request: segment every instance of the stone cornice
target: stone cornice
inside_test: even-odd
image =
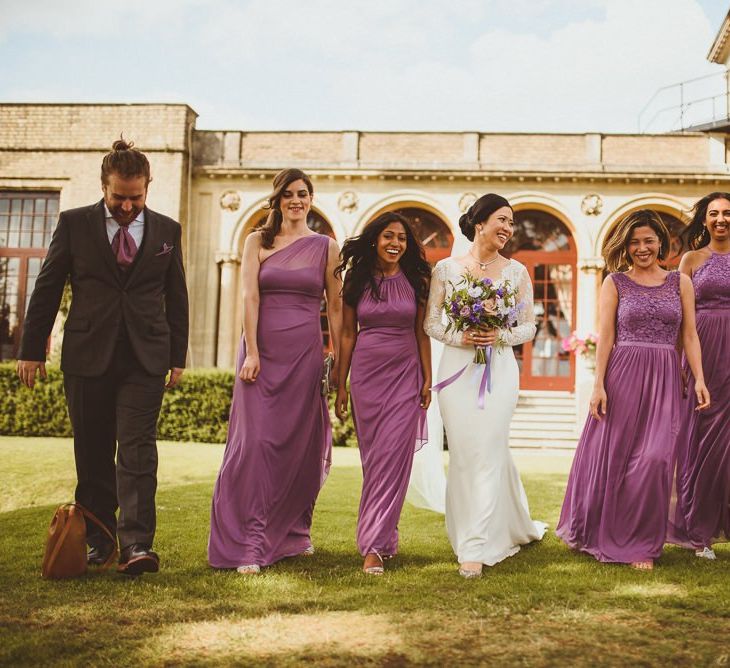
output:
[[[487,167],[467,169],[444,165],[440,168],[429,167],[376,169],[365,167],[318,167],[301,165],[316,180],[359,181],[375,180],[400,181],[436,181],[562,183],[636,183],[713,184],[717,185],[730,183],[730,172],[724,171],[675,169],[667,168],[661,170],[649,166],[643,171],[639,168],[597,170],[579,166],[557,170],[538,170],[522,168],[506,169],[496,169]],[[220,166],[210,167],[196,167],[193,172],[195,177],[225,182],[231,180],[262,180],[268,182],[281,169],[283,165],[253,167]]]
[[[707,59],[711,62],[726,65],[730,54],[730,13],[729,11],[723,22],[707,55]]]

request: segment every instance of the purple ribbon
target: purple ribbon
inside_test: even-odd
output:
[[[480,383],[478,398],[478,408],[483,409],[485,405],[485,391],[491,393],[491,370],[492,346],[488,346],[485,351],[486,355],[486,361],[485,366]]]
[[[491,384],[491,370],[492,346],[485,347],[486,361],[480,382],[478,396],[478,408],[483,409],[485,405],[485,393],[491,393],[492,382]],[[433,391],[437,392],[454,383],[473,362],[467,364],[454,374],[431,388]]]

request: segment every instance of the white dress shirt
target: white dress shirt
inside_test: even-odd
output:
[[[142,210],[134,220],[129,224],[128,229],[138,249],[140,248],[144,234],[144,210]],[[113,217],[106,204],[104,204],[106,228],[110,245],[120,226]]]

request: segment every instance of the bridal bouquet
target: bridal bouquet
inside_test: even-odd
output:
[[[508,279],[497,284],[489,278],[478,279],[467,272],[458,284],[449,283],[453,290],[442,306],[448,319],[447,332],[453,330],[462,332],[470,328],[478,328],[485,329],[496,328],[509,330],[516,324],[517,316],[523,305],[517,301],[517,292]],[[481,346],[476,348],[474,364],[487,364],[487,349]]]

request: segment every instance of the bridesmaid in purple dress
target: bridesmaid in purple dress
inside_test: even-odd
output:
[[[386,213],[371,221],[359,236],[348,240],[341,251],[342,261],[337,269],[338,275],[347,270],[343,291],[344,302],[341,353],[338,369],[338,390],[335,407],[337,417],[346,420],[348,404],[346,381],[352,363],[350,384],[354,418],[363,470],[363,485],[357,528],[357,546],[364,559],[363,571],[377,576],[383,573],[383,560],[398,552],[398,523],[408,486],[414,453],[426,441],[426,410],[430,404],[431,368],[430,341],[422,329],[430,275],[430,268],[421,245],[415,237],[406,219],[396,213]]]
[[[676,271],[666,272],[658,263],[669,251],[669,233],[656,213],[647,209],[629,214],[610,231],[601,249],[608,269],[612,272],[603,283],[600,296],[600,325],[594,390],[588,417],[577,448],[556,534],[572,548],[586,552],[600,561],[626,563],[640,569],[650,569],[663,550],[672,487],[681,396],[679,357],[676,347],[680,337],[696,379],[693,389],[700,409],[709,405],[709,395],[703,379],[699,342],[695,328],[693,291],[690,279]]]
[[[687,230],[691,250],[683,256],[679,270],[691,277],[696,299],[697,329],[701,344],[706,382],[712,398],[712,406],[706,411],[698,412],[696,398],[690,392],[684,401],[678,446],[677,485],[677,503],[670,517],[668,541],[695,550],[697,557],[715,559],[712,543],[718,539],[730,541],[730,420],[727,413],[730,408],[730,193],[711,193],[696,203],[692,222]],[[683,369],[690,383],[694,379],[685,355]]]
[[[326,289],[330,330],[336,351],[341,323],[340,281],[334,275],[339,250],[334,240],[309,230],[306,223],[314,192],[310,178],[298,169],[286,169],[275,176],[269,204],[271,210],[265,225],[245,238],[242,267],[243,299],[243,334],[236,367],[241,371],[235,382],[226,448],[213,495],[208,561],[215,568],[235,568],[241,573],[253,573],[286,557],[313,553],[310,532],[313,508],[330,462],[331,434],[326,400],[320,391],[323,362],[320,303]]]

